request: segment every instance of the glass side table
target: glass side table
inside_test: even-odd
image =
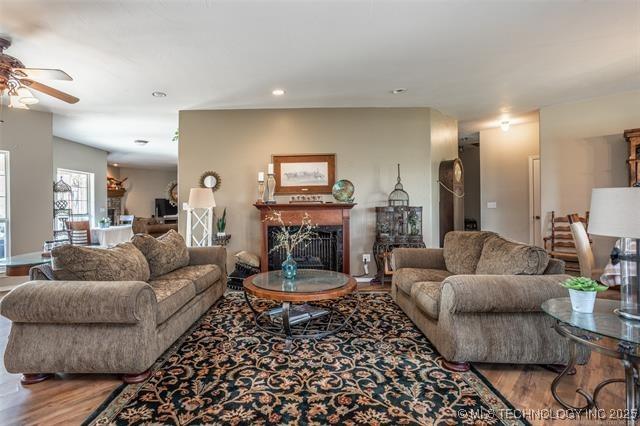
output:
[[[597,299],[593,314],[578,313],[572,310],[570,298],[559,298],[548,300],[542,304],[542,310],[556,320],[555,330],[570,342],[570,359],[566,368],[556,377],[551,386],[552,393],[556,401],[567,410],[586,411],[597,407],[597,401],[598,395],[603,388],[609,384],[622,382],[626,384],[626,410],[624,416],[628,425],[633,425],[638,418],[638,408],[640,404],[640,322],[625,320],[613,312],[620,306],[620,301]],[[585,404],[581,406],[572,406],[561,399],[556,391],[560,380],[576,366],[577,345],[581,345],[610,357],[616,358],[621,360],[625,369],[625,378],[606,379],[595,387],[592,395],[582,389],[577,389],[577,393],[585,399]]]

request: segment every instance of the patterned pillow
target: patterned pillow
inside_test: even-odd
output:
[[[545,250],[541,248],[507,240],[498,236],[494,236],[485,242],[480,259],[477,266],[476,274],[483,275],[539,275],[543,274],[549,262],[549,256]]]
[[[235,256],[238,262],[256,268],[260,268],[260,257],[256,254],[245,251],[239,251]]]
[[[155,278],[185,266],[189,265],[189,255],[186,244],[182,236],[174,230],[171,230],[166,233],[156,238],[146,234],[135,234],[131,241],[143,254],[149,265],[151,277]]]
[[[444,239],[443,254],[447,270],[453,274],[474,274],[486,240],[496,234],[492,232],[482,231],[451,231],[446,234]]]
[[[52,250],[52,262],[54,280],[79,281],[147,281],[150,276],[149,266],[143,254],[132,243],[126,242],[111,248],[88,247],[69,245],[57,247]]]

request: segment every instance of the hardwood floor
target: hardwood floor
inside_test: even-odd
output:
[[[118,377],[110,375],[58,375],[54,378],[41,383],[25,387],[20,384],[20,376],[7,373],[3,365],[0,365],[0,425],[70,425],[79,424],[101,404],[121,383]],[[474,366],[517,408],[524,410],[560,410],[560,406],[554,400],[550,391],[550,384],[557,374],[538,366],[526,366],[478,364]],[[561,395],[575,404],[581,403],[579,397],[573,393],[577,387],[582,387],[591,392],[596,384],[605,378],[623,377],[623,370],[619,362],[594,353],[587,367],[578,367],[577,375],[568,377],[560,386]],[[604,410],[624,407],[624,388],[622,384],[615,384],[604,389],[599,398],[599,402]],[[531,423],[538,425],[573,424],[603,424],[605,421],[554,421],[536,420],[530,418]],[[0,356],[4,353],[10,322],[0,316]],[[372,286],[361,290],[368,291],[380,291],[380,286]],[[623,421],[608,421],[608,425],[623,424]]]

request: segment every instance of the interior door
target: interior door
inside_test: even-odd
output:
[[[530,243],[543,248],[541,224],[540,187],[540,160],[539,156],[531,156],[529,159],[529,193],[530,207],[529,211],[530,215]]]

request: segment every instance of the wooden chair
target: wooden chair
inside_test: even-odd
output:
[[[587,232],[585,225],[577,214],[572,214],[567,216],[570,225],[570,229],[573,237],[579,262],[580,274],[583,277],[591,278],[595,280],[599,280],[604,270],[596,268],[595,259],[591,245],[592,241]]]
[[[570,274],[576,275],[580,274],[580,263],[573,235],[571,230],[568,216],[557,216],[552,210],[550,225],[550,235],[544,238],[545,248],[551,257],[565,261],[565,270]],[[588,224],[589,213],[587,211],[584,217],[578,217],[577,221],[582,222],[586,228]]]
[[[68,221],[66,223],[69,234],[70,241],[72,245],[79,245],[84,246],[91,245],[91,238],[90,221]]]

